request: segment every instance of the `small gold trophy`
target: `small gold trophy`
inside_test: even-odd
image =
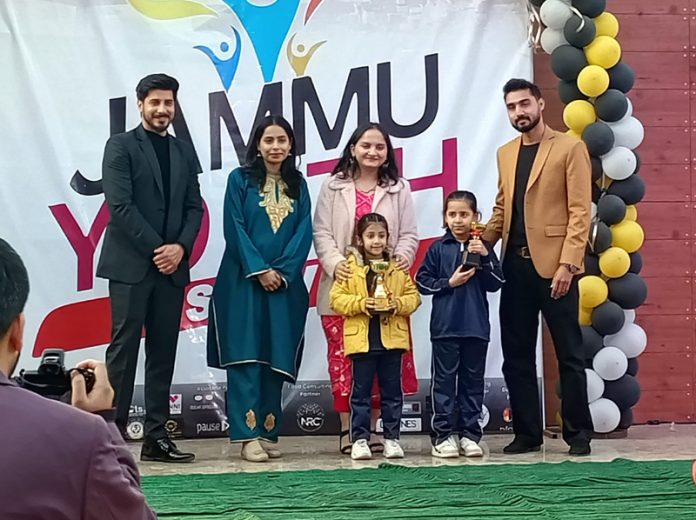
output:
[[[462,246],[463,250],[462,257],[462,266],[467,270],[471,268],[481,269],[481,257],[479,253],[470,253]],[[470,225],[470,239],[480,239],[482,234],[486,227],[483,223],[476,221],[472,221]]]
[[[375,301],[375,307],[370,311],[375,314],[380,314],[391,313],[390,304],[390,299],[391,295],[384,283],[384,275],[389,267],[389,262],[381,260],[370,260],[370,269],[375,275],[373,282],[368,292]]]

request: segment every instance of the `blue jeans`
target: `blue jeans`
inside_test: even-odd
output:
[[[402,414],[403,398],[401,382],[402,350],[397,349],[380,352],[351,355],[353,384],[350,399],[351,418],[350,433],[351,442],[361,439],[370,440],[371,392],[375,375],[377,375],[380,389],[381,415],[385,439],[399,440],[400,434],[400,423]]]

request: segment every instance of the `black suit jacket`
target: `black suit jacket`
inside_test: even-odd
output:
[[[153,266],[154,250],[163,244],[180,243],[185,249],[184,258],[178,268],[170,277],[175,286],[184,286],[190,281],[188,260],[201,224],[203,212],[201,195],[197,176],[201,171],[192,145],[169,135],[170,168],[171,172],[169,210],[167,229],[163,230],[165,215],[165,205],[161,172],[154,148],[143,126],[139,126],[133,130],[112,136],[106,143],[102,166],[103,187],[110,214],[97,270],[97,276],[122,283],[135,284],[143,280]]]

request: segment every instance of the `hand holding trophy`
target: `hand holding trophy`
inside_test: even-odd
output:
[[[374,274],[374,279],[368,290],[373,305],[367,307],[371,314],[389,314],[393,313],[394,309],[393,297],[385,285],[384,276],[389,267],[389,262],[382,260],[370,260],[370,269]]]
[[[477,269],[481,269],[481,254],[476,252],[470,252],[463,248],[462,257],[462,266],[466,269],[474,268]],[[480,240],[486,226],[482,223],[477,221],[472,221],[470,225],[469,240]]]

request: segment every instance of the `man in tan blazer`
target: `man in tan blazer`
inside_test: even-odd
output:
[[[576,275],[581,273],[590,223],[591,187],[591,165],[585,144],[576,138],[553,130],[545,125],[543,118],[544,101],[537,86],[525,80],[511,79],[504,87],[504,97],[510,122],[522,135],[498,149],[499,188],[492,217],[486,228],[483,238],[493,244],[502,238],[503,271],[507,280],[501,291],[500,311],[501,339],[504,358],[503,372],[509,392],[515,438],[503,451],[507,453],[522,453],[539,450],[543,441],[535,356],[540,310],[546,320],[554,342],[559,366],[562,395],[563,438],[570,446],[570,455],[589,455],[592,426],[587,400],[585,362],[581,350],[582,340],[578,317],[578,295]]]

